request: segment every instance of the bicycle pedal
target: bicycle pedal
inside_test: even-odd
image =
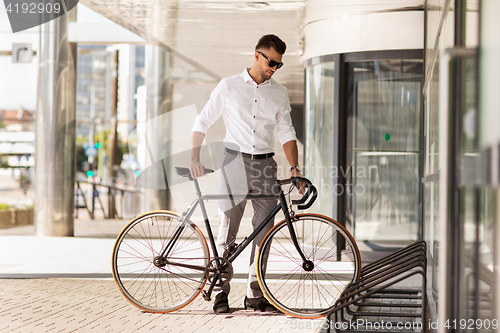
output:
[[[211,301],[211,298],[209,294],[204,290],[202,292],[202,296],[205,301]]]

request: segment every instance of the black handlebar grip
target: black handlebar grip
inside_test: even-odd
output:
[[[304,205],[299,205],[296,207],[300,210],[308,209],[308,208],[312,206],[312,205],[315,201],[317,197],[317,190],[314,185],[310,185],[308,188],[308,193],[312,192],[312,197],[309,201],[309,202]],[[307,197],[309,196],[308,194]]]
[[[311,188],[312,184],[306,184],[306,191],[301,198],[297,200],[293,200],[291,201],[293,205],[298,205],[302,204],[307,200],[310,195],[311,191],[310,190],[310,186]],[[296,188],[299,189],[299,185],[298,184],[294,186],[298,187]]]
[[[297,200],[293,200],[290,202],[294,205],[298,205],[297,208],[301,210],[309,208],[315,201],[317,197],[317,189],[314,187],[309,179],[301,177],[290,177],[292,178],[282,180],[278,180],[276,184],[280,186],[292,183],[295,187],[300,188],[299,183],[305,183],[307,188],[306,192],[301,199]],[[312,192],[312,197],[306,205],[302,205],[310,196]]]

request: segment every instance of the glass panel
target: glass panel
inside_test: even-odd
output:
[[[480,81],[478,125],[479,129],[478,136],[478,144],[480,148],[492,148],[499,143],[500,135],[498,128],[500,121],[500,61],[500,40],[497,35],[500,28],[500,0],[481,0],[480,24],[481,36],[480,42],[479,77]],[[478,294],[480,298],[479,309],[479,317],[499,321],[500,317],[499,295],[500,285],[499,273],[500,263],[500,248],[499,244],[500,226],[500,189],[487,188],[483,187],[479,191],[478,209],[479,223],[478,230],[479,253],[478,284]],[[491,290],[496,291],[496,296],[492,295]],[[498,174],[500,170],[491,170]]]
[[[418,178],[419,174],[420,154],[414,153],[396,155],[389,153],[371,153],[357,152],[355,160],[355,175],[353,185],[353,194],[351,198],[355,198],[355,240],[417,240],[419,233],[419,187]]]
[[[461,246],[459,247],[462,260],[460,264],[461,275],[459,283],[460,288],[459,297],[459,304],[460,318],[467,319],[473,319],[476,317],[475,313],[476,305],[474,301],[475,295],[475,283],[476,277],[474,273],[475,244],[477,231],[476,229],[475,216],[476,197],[474,188],[460,188],[461,205],[461,223],[462,221],[460,240]],[[467,329],[458,329],[462,332],[467,332]]]
[[[443,50],[447,48],[453,47],[454,43],[455,30],[454,21],[454,11],[455,1],[439,0],[426,0],[426,12],[427,16],[426,27],[427,31],[426,38],[426,50],[425,48],[426,56],[426,74],[428,72],[432,63],[435,59],[436,53],[441,48]],[[448,1],[449,6],[447,15],[443,21],[443,16],[446,9],[445,5]]]
[[[428,289],[432,291],[432,298],[435,299],[438,291],[437,279],[438,263],[438,233],[439,211],[439,182],[424,183],[423,201],[424,199],[424,239],[427,243],[428,253],[428,277],[427,279]]]
[[[495,307],[494,300],[493,290],[498,289],[498,280],[494,280],[494,250],[498,240],[495,236],[495,218],[497,215],[497,195],[496,191],[490,188],[483,188],[478,190],[478,206],[479,210],[478,240],[479,257],[477,270],[478,282],[477,289],[479,302],[477,302],[478,318],[484,323],[481,332],[494,332],[493,327],[486,328],[487,321],[492,322],[492,327],[495,318],[498,324],[499,317],[492,312]]]
[[[415,240],[419,238],[420,214],[419,204],[420,200],[420,136],[422,60],[381,60],[352,63],[348,65],[349,85],[348,151],[347,156],[349,175],[347,180],[350,190],[348,194],[348,212],[354,224],[354,232],[356,240]]]
[[[424,127],[423,150],[425,154],[423,163],[424,197],[424,219],[423,223],[424,239],[427,243],[428,253],[428,273],[427,280],[431,291],[429,303],[431,309],[437,309],[437,296],[438,264],[446,262],[446,258],[438,259],[439,235],[438,231],[439,221],[438,217],[439,195],[439,126],[440,80],[449,78],[440,78],[439,74],[441,65],[439,61],[445,49],[453,47],[455,34],[454,9],[454,1],[434,0],[427,0],[426,5],[427,22],[426,20],[427,31],[425,51],[426,55],[426,70],[424,98],[425,102],[424,109]],[[442,17],[447,9],[448,11],[446,17]],[[436,317],[437,313],[433,313],[432,317]]]
[[[438,153],[439,147],[439,54],[434,64],[432,73],[425,92],[425,99],[424,144],[425,159],[424,162],[424,176],[438,175],[439,165],[439,157]],[[425,183],[423,196],[424,204],[424,219],[423,223],[424,239],[427,243],[428,253],[428,282],[429,288],[432,292],[431,299],[436,300],[438,289],[437,283],[438,275],[438,249],[439,197],[439,181],[436,176],[434,181]]]
[[[462,64],[463,79],[462,88],[462,108],[461,112],[462,124],[462,134],[460,139],[461,147],[461,154],[466,154],[473,153],[476,149],[474,148],[476,144],[476,130],[475,126],[476,122],[476,82],[477,80],[475,67],[476,69],[477,62],[472,59],[463,59]]]
[[[493,313],[494,303],[493,289],[495,288],[494,269],[495,223],[494,225],[496,209],[495,205],[496,199],[494,190],[487,188],[464,187],[460,190],[461,200],[461,215],[463,234],[461,250],[461,266],[460,291],[459,295],[460,301],[460,317],[480,323],[482,327],[477,327],[479,332],[493,332],[493,321],[495,317]],[[459,332],[473,332],[467,328],[460,327]]]
[[[495,245],[494,238],[495,197],[494,192],[483,185],[478,184],[477,186],[464,186],[460,187],[461,205],[461,224],[460,247],[461,253],[460,280],[459,307],[460,317],[469,320],[473,320],[477,323],[485,324],[495,317],[492,311],[493,305],[494,271],[493,250]],[[460,136],[460,160],[477,160],[481,157],[477,150],[476,119],[476,90],[477,80],[476,69],[477,63],[475,59],[463,59],[461,66],[463,82],[462,87],[462,107],[461,111],[462,129]],[[462,169],[462,179],[466,179],[476,172],[484,172],[485,166],[480,162],[476,162],[480,169]],[[494,331],[491,326],[481,325],[477,331],[486,332]],[[459,332],[466,332],[473,331],[468,327],[464,328],[460,327]]]
[[[434,65],[431,80],[429,80],[425,94],[426,102],[424,132],[425,157],[424,170],[424,176],[432,175],[438,172],[439,168],[439,157],[438,153],[439,145],[439,60],[439,54]]]
[[[111,108],[111,74],[110,69],[111,53],[106,50],[107,45],[78,45],[77,74],[77,94],[76,98],[77,116],[78,120],[77,125],[77,133],[88,137],[90,124],[86,119],[109,119],[111,116],[110,112]]]
[[[485,148],[498,143],[500,140],[500,132],[497,125],[500,124],[500,100],[499,96],[500,88],[500,40],[498,34],[500,30],[500,1],[496,0],[483,0],[481,3],[481,36],[480,59],[479,63],[480,69],[480,95],[479,99],[480,103],[479,128],[479,142],[480,146]]]
[[[441,3],[441,0],[427,0],[426,15],[427,13],[426,30],[427,28],[426,41],[426,67],[426,73],[431,62],[437,37],[438,35],[439,25],[444,8]]]
[[[479,0],[465,0],[465,41],[466,47],[472,48],[478,46],[479,27]]]
[[[330,62],[308,67],[306,70],[306,101],[305,105],[306,119],[306,147],[305,152],[306,158],[306,162],[304,170],[304,175],[309,178],[318,189],[318,197],[314,207],[315,212],[329,216],[332,216],[333,210],[334,198],[333,179],[332,175],[333,169],[333,156],[334,150],[333,146],[334,138],[334,72],[335,66],[334,62]]]
[[[429,298],[429,309],[438,309],[437,298],[438,265],[446,262],[447,258],[438,258],[438,248],[448,244],[440,244],[438,206],[439,208],[439,189],[440,185],[439,170],[439,150],[439,132],[440,94],[440,80],[449,80],[439,76],[440,67],[447,65],[439,62],[444,50],[454,46],[455,30],[454,9],[455,1],[435,0],[427,0],[426,5],[426,26],[427,30],[425,50],[426,54],[426,70],[424,98],[425,102],[424,109],[424,128],[423,149],[424,153],[423,170],[424,191],[423,204],[424,219],[423,223],[424,239],[427,243],[428,253],[428,269],[427,282],[431,291]],[[431,314],[431,319],[436,319],[437,312]],[[445,11],[449,11],[444,18]]]

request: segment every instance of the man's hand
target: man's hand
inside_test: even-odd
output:
[[[304,194],[306,189],[306,183],[302,182],[299,182],[299,194]],[[300,172],[296,169],[292,169],[291,172],[291,176],[294,177],[303,177]]]
[[[205,134],[201,132],[194,131],[192,132],[191,143],[192,148],[191,153],[191,158],[189,168],[192,178],[197,178],[205,176],[205,170],[204,166],[200,163],[200,149],[204,139]]]
[[[291,140],[282,145],[284,146],[283,147],[285,154],[290,166],[298,166],[298,150],[296,140]],[[304,194],[306,186],[306,184],[300,181],[299,186],[299,194]],[[292,168],[291,173],[292,177],[302,177],[301,173],[296,169]]]
[[[200,161],[191,161],[189,168],[191,175],[192,178],[199,178],[204,176],[205,174],[205,168]]]

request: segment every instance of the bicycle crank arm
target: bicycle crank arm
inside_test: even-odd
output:
[[[217,272],[215,272],[213,276],[213,279],[211,283],[210,284],[208,291],[203,290],[205,291],[202,292],[202,297],[203,297],[205,301],[211,301],[211,295],[215,286],[216,283],[219,277],[219,273]]]

